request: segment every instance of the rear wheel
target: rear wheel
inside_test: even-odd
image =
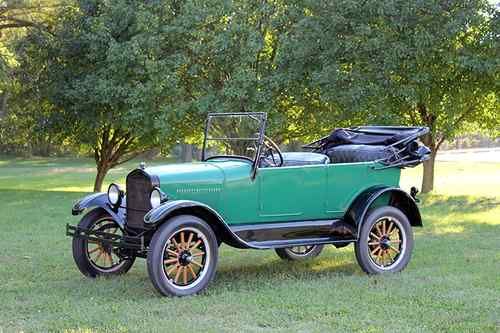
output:
[[[280,258],[291,261],[304,260],[316,257],[320,254],[323,248],[323,245],[311,245],[307,246],[299,246],[287,248],[282,248],[274,249]]]
[[[172,218],[164,223],[156,232],[152,238],[147,259],[148,273],[153,284],[160,293],[166,296],[185,296],[197,293],[205,289],[214,277],[218,258],[218,246],[216,237],[209,225],[204,221],[194,216],[188,215],[180,215]]]
[[[410,261],[413,248],[413,235],[411,226],[405,214],[397,208],[389,206],[384,206],[371,211],[363,222],[358,240],[355,244],[355,252],[357,260],[361,267],[366,273],[375,274],[394,272],[398,272],[404,269]]]
[[[119,275],[127,272],[133,265],[135,258],[126,258],[121,255],[118,248],[114,246],[108,245],[104,242],[97,241],[74,237],[72,242],[73,256],[75,262],[80,271],[86,276],[90,277]],[[123,232],[117,222],[103,209],[97,208],[86,214],[78,224],[79,228],[95,231],[100,231],[119,236],[123,236]],[[103,235],[103,239],[107,238]]]

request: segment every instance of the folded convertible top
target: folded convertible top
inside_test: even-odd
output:
[[[344,163],[368,161],[377,161],[388,166],[397,166],[401,167],[417,165],[429,158],[429,149],[416,141],[419,137],[425,135],[429,131],[427,127],[368,126],[362,126],[351,128],[338,128],[333,130],[331,134],[302,147],[304,148],[328,155],[333,163]]]

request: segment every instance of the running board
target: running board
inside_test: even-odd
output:
[[[340,219],[333,220],[292,221],[292,222],[265,223],[238,225],[233,225],[229,227],[233,233],[243,240],[250,246],[256,248],[273,248],[321,244],[347,243],[356,241],[356,231],[354,227]]]

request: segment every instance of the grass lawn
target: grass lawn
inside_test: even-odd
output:
[[[317,259],[302,263],[282,262],[273,251],[237,250],[222,245],[217,276],[205,294],[192,297],[172,299],[160,297],[149,281],[144,260],[138,260],[129,274],[119,278],[91,280],[84,278],[73,263],[70,239],[65,236],[65,224],[79,222],[70,213],[72,202],[90,191],[94,173],[91,160],[54,159],[21,160],[0,158],[0,332],[22,331],[113,332],[155,331],[162,332],[231,332],[235,331],[310,332],[338,331],[393,332],[454,332],[459,331],[500,332],[500,164],[489,163],[442,162],[437,165],[437,193],[422,198],[423,228],[414,229],[416,238],[413,258],[404,273],[385,276],[366,276],[356,264],[352,245],[338,250],[329,245]],[[419,170],[405,171],[401,186],[419,185]],[[126,173],[135,163],[113,170],[106,181],[123,181]]]

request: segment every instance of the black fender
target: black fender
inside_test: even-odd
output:
[[[117,210],[110,204],[108,198],[107,193],[100,192],[88,195],[83,198],[79,200],[73,205],[72,210],[72,215],[76,216],[81,214],[85,209],[93,207],[99,207],[107,211],[120,226],[120,227],[124,228],[126,222],[125,217],[125,208],[120,206]],[[126,202],[124,199],[122,202]]]
[[[388,204],[401,210],[407,217],[410,223],[414,227],[423,227],[421,216],[417,204],[412,196],[400,188],[380,186],[370,188],[358,195],[351,204],[344,217],[344,221],[353,225],[357,231],[357,235],[359,235],[361,226],[367,213],[374,202],[381,196],[388,193],[390,195]]]
[[[259,248],[249,244],[235,234],[230,228],[219,213],[208,205],[196,201],[186,200],[171,200],[173,201],[168,201],[155,208],[151,209],[144,217],[144,222],[146,227],[157,228],[172,217],[183,214],[194,215],[202,219],[211,226],[219,241],[222,241],[234,247],[241,248]]]

